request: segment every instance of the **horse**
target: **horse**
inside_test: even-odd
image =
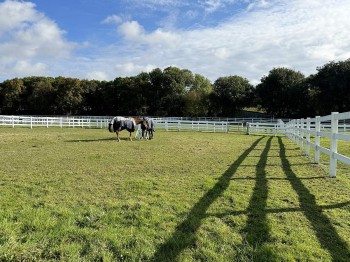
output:
[[[143,140],[145,138],[150,140],[153,139],[155,130],[154,129],[154,123],[153,119],[147,117],[143,117],[144,122],[142,124],[141,122],[142,136]]]
[[[136,131],[135,130],[135,126],[139,124],[147,125],[146,121],[142,118],[128,118],[117,116],[118,117],[114,117],[109,123],[109,124],[108,128],[111,133],[115,132],[117,136],[117,141],[119,142],[120,140],[119,136],[119,132],[123,130],[126,130],[130,133],[129,140],[132,141],[132,132]]]

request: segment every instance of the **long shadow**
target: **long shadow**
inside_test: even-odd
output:
[[[89,142],[98,142],[109,141],[113,141],[117,142],[116,137],[110,137],[108,138],[92,139],[83,139],[69,140],[65,140],[65,142],[75,143],[82,142],[88,143]],[[123,141],[128,141],[128,142],[130,141],[128,137],[121,137],[120,140]],[[133,139],[133,143],[135,141],[139,141],[141,140]]]
[[[219,179],[217,183],[196,203],[190,211],[186,219],[180,224],[176,228],[173,234],[165,243],[160,246],[151,260],[154,261],[174,261],[183,249],[190,247],[194,245],[196,240],[196,232],[201,224],[201,220],[206,217],[206,212],[210,206],[229,186],[231,177],[233,176],[241,164],[245,159],[254,149],[263,138],[264,137],[260,137],[231,165]]]
[[[270,237],[270,228],[266,220],[267,212],[266,208],[267,204],[268,192],[268,180],[266,177],[266,167],[268,155],[271,145],[272,137],[270,137],[267,142],[265,147],[262,153],[259,161],[256,167],[256,172],[255,185],[252,196],[250,200],[249,205],[247,209],[247,214],[248,218],[246,226],[242,231],[246,233],[246,239],[249,244],[253,249],[253,253],[250,254],[252,259],[261,256],[270,261],[274,261],[276,260],[273,254],[270,250],[263,248],[263,244],[269,241]]]
[[[317,237],[322,247],[328,250],[331,256],[333,261],[350,261],[350,252],[348,248],[347,244],[338,234],[336,230],[329,219],[322,211],[317,205],[315,198],[296,175],[291,168],[291,165],[286,156],[286,150],[281,138],[279,136],[278,140],[280,147],[280,154],[282,165],[284,172],[289,180],[294,190],[299,196],[300,207],[302,211],[306,217],[310,222]]]
[[[68,140],[63,141],[65,142],[75,143],[84,142],[98,142],[107,141],[116,140],[116,138],[109,137],[109,138],[92,139],[84,139]]]
[[[207,213],[206,216],[209,217],[214,217],[221,218],[221,219],[227,216],[231,216],[248,215],[248,214],[247,210],[238,210],[234,211],[225,213]],[[278,208],[266,209],[266,213],[269,214],[285,213],[292,212],[303,212],[303,208],[298,207],[292,208],[294,207],[290,207],[286,208]],[[343,202],[329,205],[321,205],[317,207],[322,210],[332,209],[336,209],[345,207],[350,206],[350,201],[345,201],[347,202]]]

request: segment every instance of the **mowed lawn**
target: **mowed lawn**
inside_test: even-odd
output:
[[[122,131],[122,142],[117,143],[114,136],[105,129],[51,128],[0,128],[0,261],[51,261],[55,260],[72,261],[350,261],[350,168],[341,164],[336,178],[329,178],[326,164],[315,165],[286,137],[263,136],[226,133],[182,132],[168,132],[157,130],[153,141],[127,141],[128,132]],[[340,151],[350,156],[349,145],[341,144]]]

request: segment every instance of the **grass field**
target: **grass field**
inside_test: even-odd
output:
[[[152,141],[126,141],[127,133],[122,131],[122,142],[116,143],[114,135],[103,129],[15,128],[0,128],[0,261],[51,261],[55,260],[72,261],[350,261],[350,168],[340,165],[337,178],[327,178],[328,170],[325,164],[315,165],[285,137],[251,136],[240,134],[193,132],[164,132],[158,129]],[[342,143],[339,150],[350,155],[350,148]]]

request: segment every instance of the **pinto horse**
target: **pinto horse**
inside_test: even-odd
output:
[[[117,116],[118,117],[114,117],[109,123],[109,127],[108,128],[111,133],[115,132],[117,136],[117,140],[119,143],[120,139],[119,136],[119,132],[123,130],[127,130],[130,134],[129,138],[131,142],[132,140],[132,132],[136,131],[135,130],[136,125],[141,124],[145,124],[147,127],[147,125],[146,121],[142,118],[128,118]]]
[[[142,123],[141,124],[142,134],[142,138],[148,138],[149,140],[153,139],[154,135],[154,123],[153,119],[147,117],[143,117],[144,122]]]

